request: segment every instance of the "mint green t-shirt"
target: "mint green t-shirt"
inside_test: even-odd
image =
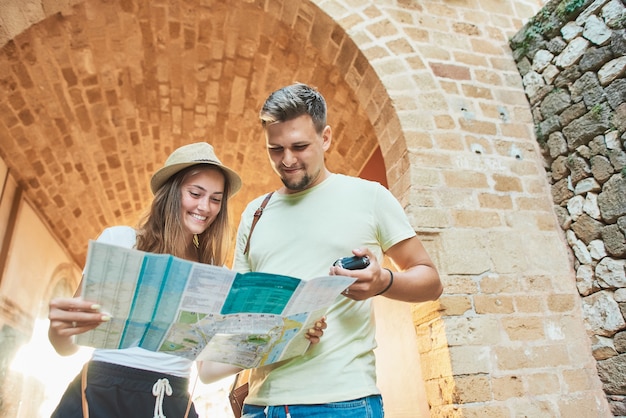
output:
[[[249,204],[243,213],[237,236],[234,269],[241,272],[255,271],[292,276],[306,280],[327,275],[333,262],[339,258],[352,255],[352,249],[367,247],[382,261],[383,252],[398,242],[416,236],[401,206],[390,192],[378,183],[334,173],[322,183],[310,189],[291,195],[274,193],[254,229],[248,255],[243,252],[254,214],[265,196],[261,196]],[[310,347],[304,355],[284,362],[259,368],[252,372],[249,394],[245,402],[256,405],[279,405],[314,404],[344,401],[381,393],[376,385],[375,356],[375,324],[370,300],[355,301],[339,295],[326,314],[327,328],[319,343]]]

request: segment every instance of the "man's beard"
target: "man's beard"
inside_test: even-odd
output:
[[[286,188],[290,190],[295,192],[305,190],[311,183],[311,177],[307,174],[298,181],[296,181],[288,182],[285,178],[281,177],[281,180]]]
[[[313,175],[309,173],[305,173],[303,177],[299,180],[289,181],[284,177],[280,177],[282,182],[287,189],[291,191],[296,192],[304,190],[310,187],[314,180],[319,177],[320,171],[319,171]]]

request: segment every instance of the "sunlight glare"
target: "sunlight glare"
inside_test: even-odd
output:
[[[36,418],[50,417],[51,413],[55,409],[65,390],[72,380],[79,374],[82,367],[91,357],[94,348],[80,347],[78,352],[70,356],[60,356],[54,349],[48,339],[49,319],[36,319],[31,340],[19,349],[10,367],[11,372],[20,374],[25,378],[31,378],[41,382],[45,390],[42,403]],[[229,388],[235,376],[231,376],[211,384],[202,384],[198,379],[193,395],[194,403],[200,418],[209,416],[218,417],[232,417],[228,396]],[[190,392],[192,392],[197,373],[194,366],[190,380]]]
[[[33,333],[30,341],[19,349],[10,367],[11,371],[40,381],[45,388],[43,400],[39,413],[39,417],[49,417],[56,406],[66,388],[74,377],[78,374],[83,364],[90,359],[93,348],[80,347],[78,352],[70,356],[59,356],[50,343],[47,336],[49,323],[48,319],[37,318],[34,324]]]

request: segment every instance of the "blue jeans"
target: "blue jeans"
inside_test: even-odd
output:
[[[381,395],[372,395],[367,397],[352,400],[322,404],[304,405],[288,405],[287,408],[283,405],[277,406],[260,406],[244,404],[241,418],[286,418],[287,410],[292,418],[384,418],[384,413]]]

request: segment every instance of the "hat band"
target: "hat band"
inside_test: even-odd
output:
[[[208,162],[213,163],[217,165],[221,165],[221,162],[215,160],[207,159],[199,159],[195,160],[192,160],[192,162]]]

